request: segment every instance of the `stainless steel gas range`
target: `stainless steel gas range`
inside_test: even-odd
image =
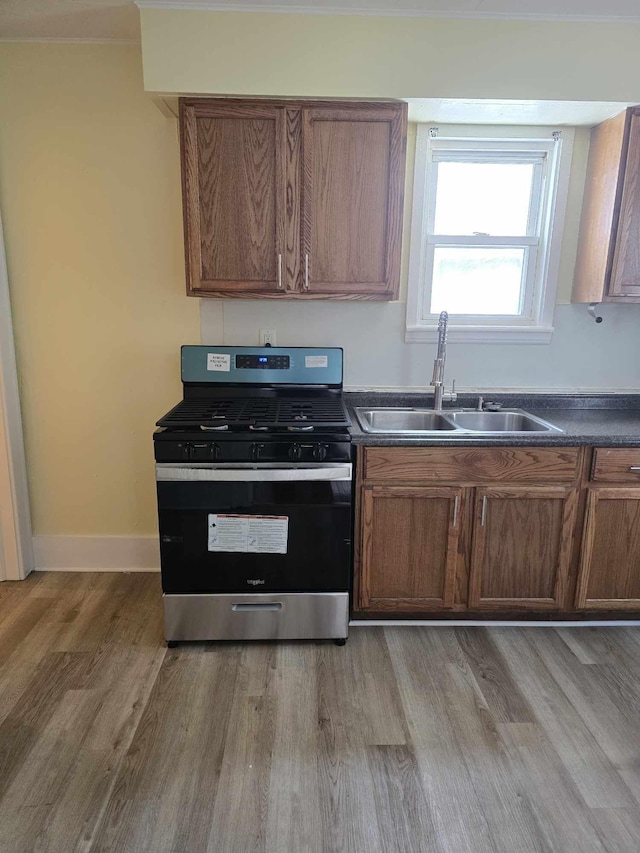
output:
[[[343,353],[340,348],[299,348],[184,346],[181,351],[183,400],[159,420],[154,435],[165,631],[169,645],[190,640],[289,639],[332,639],[343,645],[348,633],[352,522],[352,470],[349,420],[342,397]]]

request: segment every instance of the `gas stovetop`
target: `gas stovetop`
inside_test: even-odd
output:
[[[342,350],[337,348],[272,348],[184,346],[182,350],[183,400],[156,422],[159,428],[154,435],[156,461],[169,462],[178,460],[243,462],[250,461],[321,462],[350,459],[348,428],[351,424],[342,396]]]
[[[309,395],[292,397],[284,396],[263,397],[245,396],[231,398],[217,397],[210,399],[184,399],[157,422],[157,426],[173,429],[231,430],[236,431],[251,429],[266,430],[287,428],[291,430],[313,431],[317,428],[348,428],[351,423],[341,396],[323,397],[319,398]]]

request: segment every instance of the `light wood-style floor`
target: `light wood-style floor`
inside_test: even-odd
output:
[[[166,650],[162,636],[159,576],[146,574],[64,574],[36,574],[23,583],[0,584],[0,852],[12,853],[125,851],[159,853],[283,853],[392,852],[621,853],[640,851],[640,631],[633,628],[354,628],[344,649],[330,643],[200,644]]]

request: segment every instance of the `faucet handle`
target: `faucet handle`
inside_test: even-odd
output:
[[[455,379],[453,379],[450,394],[450,401],[452,402],[456,402],[457,400],[457,393],[455,389],[456,387],[456,383]]]

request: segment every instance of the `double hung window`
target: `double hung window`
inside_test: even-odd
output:
[[[418,130],[410,261],[406,340],[432,340],[439,312],[449,311],[451,339],[487,341],[549,341],[551,336],[564,212],[566,201],[572,132],[549,134],[544,138],[443,138],[431,135],[427,125],[420,125]]]

